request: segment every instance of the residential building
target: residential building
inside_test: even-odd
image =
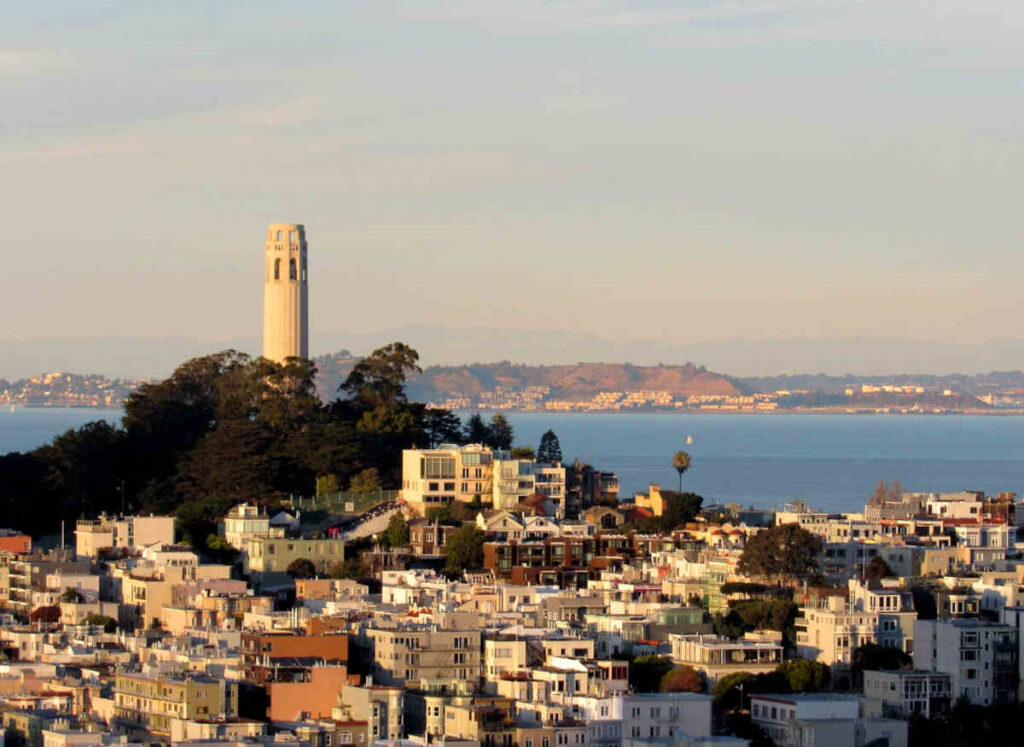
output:
[[[433,449],[408,449],[403,451],[402,464],[402,499],[420,515],[424,515],[428,509],[446,504],[456,500],[467,503],[480,503],[488,500],[492,490],[492,469],[495,452],[487,446],[472,444],[463,446],[443,444]]]
[[[808,747],[812,745],[832,745],[846,747],[873,747],[880,744],[889,747],[905,747],[908,743],[908,726],[906,720],[862,717],[860,700],[857,696],[832,693],[806,693],[802,694],[760,694],[751,696],[751,720],[779,747]]]
[[[405,625],[394,629],[371,628],[365,631],[373,646],[373,679],[385,685],[399,685],[432,693],[469,695],[479,689],[481,670],[481,634],[479,630],[441,630],[436,626]]]
[[[863,688],[865,697],[880,700],[888,716],[907,718],[915,714],[928,718],[948,712],[952,699],[951,677],[949,673],[908,669],[897,670],[866,670],[863,674]]]
[[[334,565],[344,561],[344,540],[336,538],[312,539],[302,539],[267,537],[256,537],[249,540],[246,570],[255,587],[269,587],[291,583],[291,579],[287,572],[288,567],[294,560],[307,559],[312,563],[319,573],[326,576]]]
[[[238,687],[236,683],[203,677],[149,676],[138,674],[120,673],[115,676],[114,685],[115,718],[124,725],[139,727],[154,734],[169,736],[174,719],[199,719],[230,718],[238,715]]]
[[[75,531],[76,543],[76,556],[80,558],[95,558],[104,550],[119,548],[131,553],[141,552],[145,547],[158,544],[172,545],[174,541],[174,516],[137,516],[117,517],[102,515],[98,518],[91,520],[78,520]]]
[[[974,619],[954,618],[956,619],[918,620],[915,625],[914,667],[920,669],[942,672],[950,675],[953,700],[964,697],[975,704],[985,706],[1017,702],[1019,645],[1018,630],[1011,625]]]
[[[735,640],[716,635],[691,635],[669,634],[673,662],[690,666],[700,672],[712,684],[724,676],[740,672],[749,672],[757,674],[772,672],[783,660],[784,648],[776,642],[744,638]]]

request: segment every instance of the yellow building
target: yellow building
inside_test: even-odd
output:
[[[223,719],[237,716],[238,706],[238,684],[223,680],[203,678],[184,678],[165,676],[153,677],[126,673],[116,675],[114,693],[115,718],[126,724],[143,728],[152,733],[170,735],[173,721],[177,719]]]

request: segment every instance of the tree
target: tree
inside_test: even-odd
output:
[[[513,447],[510,451],[510,455],[512,459],[537,460],[536,454],[533,448],[528,446],[526,447],[518,446],[520,447]]]
[[[493,449],[507,450],[511,449],[514,438],[514,430],[505,415],[497,412],[491,419],[488,429],[488,443]]]
[[[747,540],[737,566],[740,573],[746,576],[784,583],[806,579],[818,572],[818,560],[824,546],[822,539],[796,524],[783,524],[757,533]]]
[[[238,558],[240,553],[236,548],[229,544],[225,538],[215,533],[211,533],[207,535],[205,544],[206,554],[212,559],[217,562],[225,564],[233,564]]]
[[[405,383],[409,374],[422,372],[418,364],[419,356],[415,350],[402,342],[395,342],[376,350],[356,364],[340,388],[359,409],[366,411],[406,403]]]
[[[61,613],[59,606],[42,606],[36,608],[30,613],[29,618],[30,622],[45,623],[50,624],[59,622]]]
[[[702,496],[692,493],[671,493],[665,491],[666,503],[659,523],[661,531],[670,531],[694,520],[699,513],[703,502]]]
[[[316,477],[316,496],[319,497],[340,492],[341,485],[337,474],[327,474]]]
[[[464,430],[464,442],[471,444],[487,444],[490,439],[490,432],[479,413],[474,413],[467,420]]]
[[[410,535],[409,526],[402,513],[398,511],[390,518],[388,526],[382,534],[381,540],[390,547],[408,547]]]
[[[102,626],[105,633],[112,633],[116,632],[118,625],[117,621],[113,618],[105,615],[93,613],[84,618],[83,623],[90,626]]]
[[[679,479],[679,492],[682,493],[682,476],[691,467],[691,460],[690,456],[687,452],[680,450],[673,455],[672,460],[672,466],[677,471]]]
[[[290,562],[286,570],[287,574],[294,579],[311,579],[316,577],[317,571],[315,566],[308,558],[298,558]]]
[[[78,590],[70,587],[66,587],[59,598],[61,603],[75,604],[83,602],[84,598]]]
[[[876,555],[869,561],[864,570],[864,581],[871,582],[877,581],[883,578],[895,576],[897,575],[888,564],[882,556]]]
[[[470,513],[465,504],[458,502],[428,508],[425,513],[425,517],[428,522],[451,526],[459,526],[473,518]]]
[[[379,471],[375,466],[361,471],[353,477],[350,483],[350,491],[360,493],[367,493],[374,492],[380,489],[381,485]]]
[[[871,643],[864,643],[856,648],[853,653],[852,668],[855,682],[859,682],[865,670],[895,670],[912,664],[912,658],[899,648]]]
[[[795,659],[781,663],[776,669],[784,678],[789,690],[794,693],[811,692],[823,692],[827,690],[830,682],[831,671],[828,665],[807,659]]]
[[[462,438],[461,422],[457,415],[446,409],[438,408],[428,408],[424,415],[424,428],[430,448],[434,448],[443,443],[453,443],[458,444]]]
[[[629,671],[629,683],[636,692],[654,693],[658,691],[664,678],[674,667],[671,661],[664,657],[653,655],[638,656],[630,662]]]
[[[693,667],[686,665],[679,665],[668,672],[662,677],[659,690],[664,693],[673,692],[692,692],[699,693],[704,691],[704,684],[700,675]]]
[[[559,440],[554,431],[549,429],[542,436],[537,451],[537,455],[538,461],[553,464],[560,463],[564,460]]]
[[[446,561],[444,570],[448,575],[456,576],[467,570],[471,571],[478,570],[483,567],[483,546],[485,534],[474,525],[465,525],[451,532],[445,545]]]

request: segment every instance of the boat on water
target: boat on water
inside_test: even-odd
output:
[[[686,443],[687,445],[691,445],[693,443],[693,439],[692,435],[688,435],[686,439]]]

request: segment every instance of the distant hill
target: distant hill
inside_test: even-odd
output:
[[[726,377],[690,363],[679,365],[638,366],[629,364],[583,363],[564,365],[521,365],[504,361],[495,363],[454,366],[431,366],[410,380],[408,387],[410,398],[422,401],[441,401],[462,396],[474,400],[486,392],[492,392],[498,387],[515,390],[531,387],[547,387],[552,398],[589,398],[601,392],[618,391],[654,390],[667,392],[675,396],[706,395],[734,395],[746,393],[745,388]],[[322,396],[332,398],[358,359],[345,350],[335,354],[316,358],[320,373],[319,387]]]

